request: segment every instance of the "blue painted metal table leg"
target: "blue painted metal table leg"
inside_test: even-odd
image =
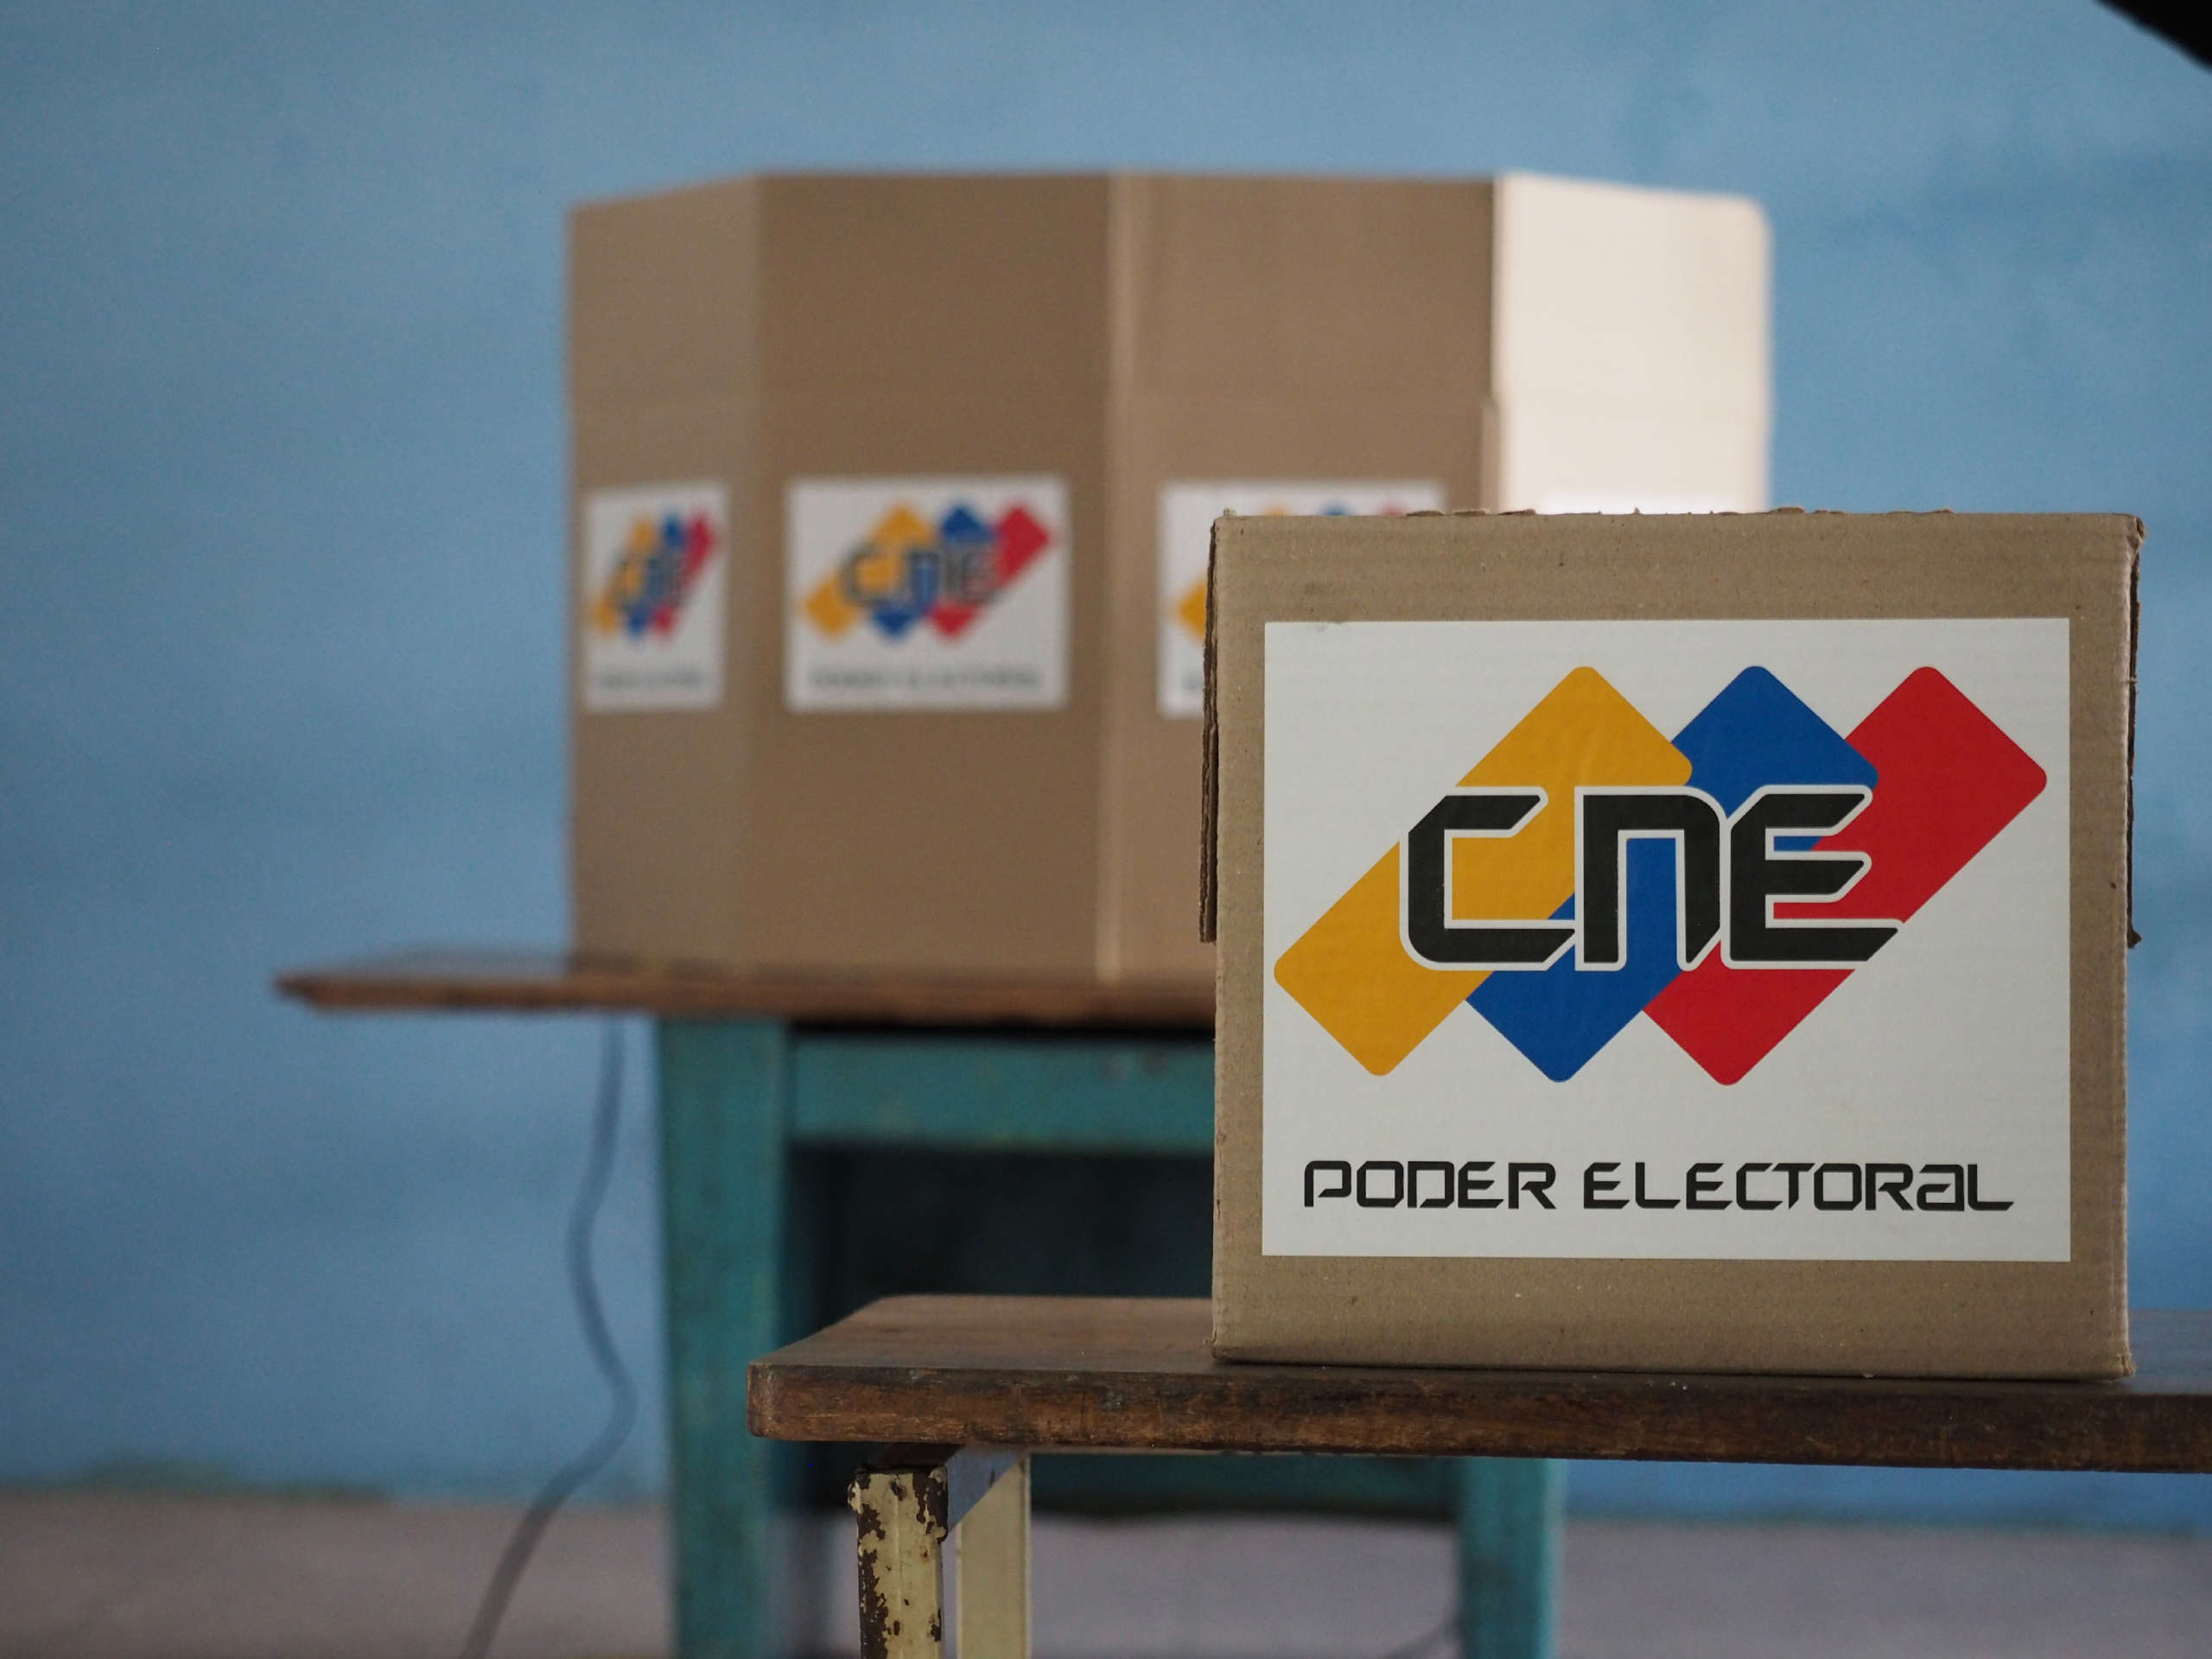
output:
[[[760,1020],[664,1020],[658,1028],[677,1652],[683,1659],[768,1659],[781,1646],[773,1569],[779,1446],[752,1438],[745,1425],[745,1366],[784,1340],[789,1148],[795,1137],[878,1144],[1025,1145],[1006,1123],[1027,1127],[1045,1147],[1064,1141],[1150,1152],[1205,1147],[1209,1137],[1211,1081],[1195,1058],[1163,1052],[1141,1065],[1108,1065],[1088,1048],[1001,1043],[915,1049],[876,1039],[835,1039],[798,1053],[782,1024]],[[1460,1625],[1468,1659],[1551,1659],[1560,1529],[1560,1465],[1539,1460],[1472,1459],[1456,1464]],[[1069,1122],[1059,1115],[984,1110],[1015,1096],[1096,1108],[1097,1124]],[[944,1071],[937,1107],[909,1122],[925,1061]],[[1096,1103],[1072,1083],[1115,1083]]]
[[[1458,1464],[1458,1504],[1459,1618],[1464,1659],[1550,1659],[1554,1645],[1559,1569],[1563,1527],[1563,1466],[1557,1461],[1541,1459],[1470,1459]]]
[[[788,1114],[788,1039],[784,1027],[769,1021],[664,1021],[657,1028],[666,1297],[677,1649],[682,1659],[767,1659],[779,1645],[771,1573],[775,1447],[748,1434],[746,1424],[746,1364],[778,1344]]]

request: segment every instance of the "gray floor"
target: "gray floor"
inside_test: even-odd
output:
[[[2135,1659],[2212,1654],[2212,1539],[1796,1526],[1764,1528],[1584,1522],[1569,1529],[1561,1659],[1724,1659],[1727,1656],[2070,1656],[2124,1651]],[[424,1659],[453,1653],[514,1512],[497,1509],[108,1495],[0,1493],[0,1655],[56,1659]],[[1065,1659],[1369,1659],[1434,1626],[1449,1608],[1450,1536],[1439,1528],[1379,1522],[1218,1519],[1096,1523],[1040,1521],[1035,1560],[1037,1649]],[[665,1653],[664,1528],[658,1510],[580,1510],[556,1522],[517,1599],[495,1652],[507,1659],[625,1659]],[[794,1537],[791,1572],[816,1649],[850,1651],[849,1528],[830,1522]]]

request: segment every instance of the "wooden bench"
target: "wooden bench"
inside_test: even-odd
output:
[[[2095,1383],[1430,1370],[1222,1363],[1208,1352],[1209,1306],[1202,1300],[912,1296],[887,1300],[751,1364],[747,1419],[755,1435],[779,1440],[886,1443],[854,1480],[864,1659],[920,1659],[942,1654],[950,1601],[962,1659],[1017,1659],[1028,1652],[1027,1452],[1039,1450],[1364,1453],[1485,1459],[1643,1459],[2037,1470],[2212,1472],[2212,1313],[2139,1312],[2133,1318],[2138,1375],[2121,1382]],[[1462,1605],[1464,1650],[1486,1654],[1487,1634]],[[1516,1547],[1465,1529],[1462,1549]]]

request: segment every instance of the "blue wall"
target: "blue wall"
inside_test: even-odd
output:
[[[1105,166],[1466,172],[1518,168],[1746,192],[1768,204],[1777,245],[1777,499],[1849,507],[2121,508],[2146,518],[2133,1234],[2139,1303],[2212,1305],[2212,690],[2197,656],[2212,616],[2212,78],[2089,0],[1936,7],[1588,3],[1292,5],[1200,5],[0,6],[0,1477],[68,1479],[109,1467],[418,1491],[519,1491],[585,1436],[600,1406],[563,1301],[557,1227],[581,1159],[592,1033],[572,1022],[319,1020],[269,995],[273,967],[416,939],[553,941],[563,936],[562,258],[563,210],[576,199],[775,166]],[[1593,1509],[1942,1514],[2212,1526],[2212,1483],[1592,1466],[1573,1489]],[[658,1364],[650,1141],[635,1115],[602,1246],[618,1332],[650,1370]],[[650,1490],[664,1472],[654,1421],[601,1491]]]

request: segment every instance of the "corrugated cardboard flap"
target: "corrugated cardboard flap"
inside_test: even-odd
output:
[[[1205,645],[1205,684],[1203,714],[1198,937],[1208,944],[1217,940],[1217,893],[1218,779],[1219,772],[1217,715],[1216,698],[1216,618],[1218,608],[1211,602],[1218,552],[1220,520],[1217,520],[1210,546]]]

